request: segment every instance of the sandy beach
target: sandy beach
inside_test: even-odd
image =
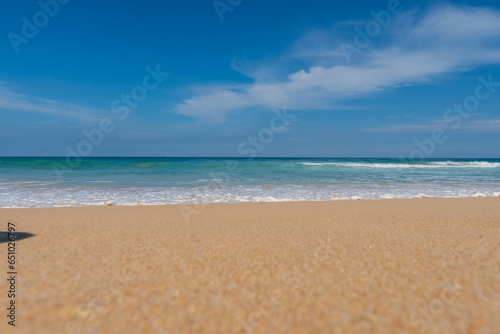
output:
[[[29,233],[16,242],[16,327],[9,326],[7,314],[9,282],[5,278],[0,281],[1,333],[333,333],[499,333],[500,326],[500,198],[469,198],[465,199],[430,199],[269,203],[150,206],[13,209],[0,209],[0,231],[6,232],[8,223],[13,221],[17,232]],[[7,277],[7,241],[0,244],[2,277]]]

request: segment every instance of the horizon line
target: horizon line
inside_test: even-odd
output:
[[[272,156],[252,157],[230,156],[91,156],[87,157],[78,157],[83,160],[99,158],[108,159],[116,158],[114,159],[127,158],[142,158],[167,159],[171,158],[188,159],[246,159],[250,160],[257,159],[389,159],[406,160],[417,161],[437,159],[467,159],[498,160],[500,157],[440,157],[414,158],[412,159],[404,157],[357,157],[335,156]],[[0,155],[0,158],[50,158],[63,159],[68,157],[66,156],[9,156],[11,155],[3,156]]]

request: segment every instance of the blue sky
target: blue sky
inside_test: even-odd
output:
[[[500,6],[497,1],[457,1],[447,2],[406,0],[345,2],[312,0],[308,1],[210,0],[132,1],[24,0],[4,4],[0,16],[0,55],[0,156],[66,156],[72,149],[93,156],[242,156],[239,145],[267,131],[276,109],[294,116],[285,129],[260,143],[259,156],[378,157],[500,157],[500,86],[494,86],[500,79]],[[84,131],[96,135],[90,148],[80,143],[92,140],[85,136]],[[126,95],[138,97],[128,104],[121,99]],[[156,82],[150,71],[165,73]],[[469,102],[468,110],[453,108]],[[103,119],[108,131],[100,131]]]

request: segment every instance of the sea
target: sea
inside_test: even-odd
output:
[[[500,197],[500,159],[434,159],[410,161],[400,159],[354,158],[84,158],[72,161],[65,158],[0,157],[0,208],[92,206],[117,205],[151,205],[193,203],[220,203],[253,202],[363,200],[378,199],[411,198]]]

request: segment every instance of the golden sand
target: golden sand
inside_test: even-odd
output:
[[[6,231],[8,221],[15,221],[17,231],[36,235],[17,242],[17,317],[15,329],[8,325],[6,316],[8,282],[3,278],[0,283],[1,333],[342,333],[500,333],[500,198],[473,198],[469,199],[428,199],[364,201],[215,204],[204,206],[154,206],[24,209],[0,209],[0,231]],[[7,243],[0,243],[0,271],[7,275]]]

